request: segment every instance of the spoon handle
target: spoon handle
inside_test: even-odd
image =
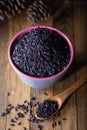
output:
[[[64,91],[60,94],[58,94],[58,97],[60,97],[63,103],[67,97],[68,97],[79,88],[83,86],[82,85],[86,82],[87,82],[87,74],[83,74],[85,75],[82,75],[82,77],[76,81],[73,85]]]

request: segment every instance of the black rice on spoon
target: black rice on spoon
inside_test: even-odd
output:
[[[51,116],[58,110],[58,106],[59,106],[57,101],[53,100],[44,100],[43,102],[38,105],[36,112],[37,116],[41,118],[47,118]]]
[[[26,33],[21,36],[15,41],[11,49],[11,57],[13,62],[18,69],[24,73],[30,76],[35,77],[48,77],[54,75],[58,73],[64,69],[68,63],[70,59],[70,49],[68,45],[66,40],[59,34],[56,31],[48,29],[49,28],[43,28],[39,27],[37,28],[32,30]]]

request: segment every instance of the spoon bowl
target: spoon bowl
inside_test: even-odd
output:
[[[35,115],[38,119],[46,119],[53,116],[54,115],[59,111],[63,104],[66,99],[74,92],[79,88],[85,83],[87,82],[87,74],[84,74],[81,78],[76,81],[73,85],[61,93],[57,95],[49,97],[42,101],[41,102],[39,105],[42,103],[44,103],[42,102],[46,100],[57,101],[58,105],[58,109],[48,117],[47,117],[43,118],[45,117],[40,117],[37,115],[37,111],[39,111],[39,107],[36,108]],[[44,112],[44,107],[43,110]],[[50,107],[50,106],[49,105],[49,107]],[[47,109],[47,111],[48,111],[48,110]]]
[[[54,112],[51,116],[55,115],[59,110],[60,109],[62,104],[62,100],[57,96],[51,96],[53,97],[49,97],[42,101],[41,102],[40,104],[44,102],[46,100],[57,101],[58,105],[58,107],[57,111]],[[49,118],[51,117],[49,117],[45,118],[47,117],[43,117],[43,118],[38,116],[37,113],[38,105],[35,109],[35,114],[34,114],[36,118],[43,120]]]

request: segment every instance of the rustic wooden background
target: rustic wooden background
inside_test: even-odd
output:
[[[36,96],[37,100],[42,100],[40,99],[47,97],[42,93],[46,92],[50,95],[54,95],[59,93],[70,86],[71,85],[81,76],[85,73],[87,73],[87,21],[87,1],[83,0],[69,0],[71,1],[67,1],[68,3],[68,7],[65,3],[64,9],[63,7],[60,11],[56,10],[56,11],[55,15],[50,17],[45,21],[34,24],[29,23],[27,19],[26,18],[26,14],[24,11],[22,14],[18,15],[10,20],[0,21],[0,115],[5,109],[8,103],[16,104],[18,103],[22,103],[26,98],[29,102],[31,96]],[[45,25],[54,27],[64,32],[69,38],[71,40],[75,50],[75,55],[73,64],[71,68],[61,81],[59,82],[54,86],[50,88],[43,90],[33,89],[22,83],[18,76],[17,75],[14,71],[9,63],[7,53],[8,46],[10,41],[15,34],[21,30],[27,27],[33,26],[35,25]],[[87,130],[87,84],[86,84],[76,92],[70,97],[65,105],[61,111],[61,116],[58,118],[66,117],[67,119],[66,121],[62,121],[61,125],[57,125],[54,129],[51,125],[53,121],[51,120],[46,120],[43,124],[43,130]],[[9,123],[11,119],[15,113],[10,114],[10,115],[3,117],[0,116],[0,130],[8,130],[9,126]],[[12,127],[12,129],[10,130],[23,130],[23,126],[26,126],[27,130],[38,130],[36,126],[31,123],[29,123],[24,119],[22,119],[23,125],[19,127]],[[55,0],[53,4],[56,9],[59,9],[63,3],[61,4],[62,1]],[[52,5],[51,1],[49,0],[48,3]],[[10,96],[7,96],[8,91],[10,94]]]

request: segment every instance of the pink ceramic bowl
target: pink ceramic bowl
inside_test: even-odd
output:
[[[65,34],[64,34],[60,31],[54,28],[46,26],[33,26],[35,27],[30,27],[23,30],[19,32],[14,36],[9,45],[8,50],[8,57],[11,64],[13,68],[19,76],[24,83],[31,87],[36,88],[40,88],[38,89],[45,88],[49,87],[53,85],[58,81],[60,80],[62,76],[66,73],[70,66],[72,62],[74,54],[73,47],[70,41]],[[38,28],[36,27],[47,28],[53,30],[54,30],[59,34],[65,39],[66,39],[68,46],[69,44],[70,50],[71,55],[69,63],[67,65],[64,69],[65,70],[63,70],[57,74],[49,77],[43,78],[38,78],[29,76],[20,71],[14,64],[11,58],[11,48],[14,43],[15,40],[19,37],[25,33],[26,33],[33,29]]]

